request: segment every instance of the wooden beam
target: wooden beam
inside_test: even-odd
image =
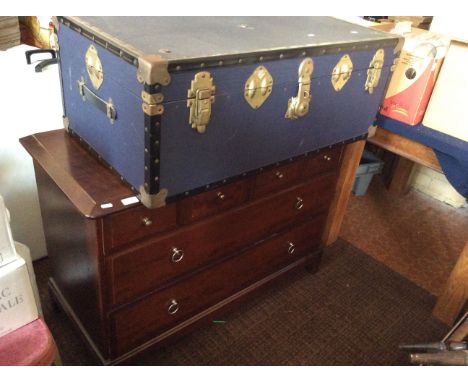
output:
[[[409,160],[430,168],[441,173],[443,172],[434,151],[429,147],[397,134],[390,132],[379,127],[377,127],[374,136],[367,138],[369,142],[385,149]]]
[[[366,141],[362,140],[347,145],[344,151],[339,172],[339,175],[335,191],[335,195],[330,208],[322,240],[324,245],[329,245],[336,241],[338,237],[346,209],[349,200],[356,174],[365,145]]]
[[[436,305],[432,313],[434,317],[449,325],[453,324],[464,307],[468,298],[468,242],[467,242],[454,268],[451,273],[442,293],[439,297]]]

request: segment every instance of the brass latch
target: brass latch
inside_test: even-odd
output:
[[[200,134],[206,132],[206,127],[209,122],[211,114],[211,105],[215,100],[215,86],[213,86],[213,80],[209,72],[198,72],[191,82],[191,87],[188,91],[187,107],[190,108],[189,122],[193,128],[197,130]]]
[[[258,109],[266,100],[272,92],[273,83],[273,79],[271,75],[265,67],[261,65],[256,68],[252,74],[247,80],[245,84],[244,91],[244,97],[248,104],[254,109]]]
[[[335,91],[340,91],[345,85],[351,77],[353,69],[353,65],[350,56],[346,54],[342,57],[334,68],[331,77],[331,81]]]
[[[299,78],[298,81],[299,83],[297,96],[289,99],[287,111],[284,118],[291,119],[296,119],[302,117],[308,113],[311,96],[310,92],[311,84],[311,78],[314,67],[313,60],[310,58],[305,58],[301,63],[299,67],[298,74]]]
[[[384,49],[379,49],[375,53],[367,71],[367,77],[365,85],[365,90],[372,94],[374,89],[378,86],[379,81],[384,62]]]

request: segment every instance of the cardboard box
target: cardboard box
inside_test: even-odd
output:
[[[19,257],[10,263],[0,267],[0,336],[5,335],[33,321],[38,318],[38,313],[25,261]]]
[[[460,41],[452,41],[430,100],[423,122],[424,126],[434,129],[454,137],[468,142],[468,119],[467,106],[468,72],[467,68],[468,58],[468,44]]]
[[[2,196],[0,194],[0,267],[9,263],[17,258],[14,243],[11,232],[9,221],[9,215],[8,211],[5,206]]]
[[[373,27],[376,29],[398,34],[404,37],[405,41],[399,58],[389,82],[385,96],[381,106],[380,113],[394,119],[410,125],[417,125],[422,121],[439,71],[449,43],[449,39],[438,34],[411,27],[410,21],[396,24],[384,24]]]

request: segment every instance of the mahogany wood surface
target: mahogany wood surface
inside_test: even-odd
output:
[[[75,207],[42,168],[34,161],[38,192],[48,255],[52,265],[52,276],[63,295],[71,305],[79,307],[76,311],[77,316],[102,352],[106,350],[105,342],[106,332],[104,323],[105,317],[102,294],[102,258],[99,251],[100,245],[99,225],[95,220],[84,217]]]
[[[225,211],[241,204],[247,201],[249,197],[252,184],[252,178],[248,178],[226,185],[217,188],[213,190],[204,192],[189,198],[182,199],[179,204],[178,220],[180,224],[189,224],[198,221],[202,219]]]
[[[159,238],[151,243],[138,246],[112,257],[109,261],[109,271],[113,280],[111,291],[111,301],[116,304],[121,303],[148,289],[156,287],[173,278],[184,274],[211,261],[216,260],[262,240],[292,224],[296,224],[311,216],[326,211],[330,203],[336,178],[336,173],[328,173],[305,184],[300,185],[250,204],[243,205],[237,209]],[[184,253],[184,257],[176,264],[171,258],[174,248]],[[304,205],[300,210],[296,208],[297,197],[301,197]]]
[[[250,284],[289,263],[310,251],[316,250],[320,244],[321,234],[323,226],[319,219],[307,222],[285,233],[271,239],[238,256],[233,257],[163,291],[152,295],[131,306],[118,311],[112,314],[112,319],[114,330],[113,337],[116,341],[116,355],[121,355],[172,326],[184,320],[236,292],[245,288]],[[177,311],[173,314],[168,313],[172,302],[177,305]],[[288,250],[290,243],[294,243],[295,249],[292,254]]]
[[[293,163],[275,167],[261,173],[255,177],[254,198],[261,197],[277,191],[288,186],[302,182],[322,173],[336,171],[338,168],[341,152],[344,148],[340,145],[332,148],[322,150],[317,154],[313,154],[303,159],[294,161]]]
[[[33,158],[48,249],[52,264],[51,291],[72,320],[99,361],[107,365],[124,362],[149,347],[164,344],[200,325],[215,314],[230,310],[245,298],[298,266],[308,266],[311,271],[316,271],[320,260],[321,241],[330,204],[334,198],[341,153],[346,146],[340,145],[193,196],[169,204],[159,209],[149,210],[137,202],[125,207],[120,200],[133,195],[132,191],[110,170],[64,131],[58,130],[26,137],[21,141]],[[180,311],[169,314],[167,309],[173,298],[178,301]],[[183,251],[183,258],[173,262],[174,248]],[[286,175],[278,178],[273,171],[283,171]],[[102,208],[103,203],[112,203],[112,207]],[[224,198],[219,198],[218,192],[224,193]]]
[[[149,209],[142,205],[137,206],[118,213],[107,216],[103,219],[104,239],[106,253],[110,253],[120,246],[140,241],[145,238],[169,231],[177,227],[177,204],[173,203],[157,209]]]
[[[94,218],[127,208],[121,203],[122,199],[134,195],[130,188],[126,185],[109,169],[104,165],[74,138],[67,134],[65,130],[61,129],[36,134],[19,139],[21,143],[28,152],[47,173],[82,215]],[[102,209],[100,205],[112,203],[113,207]]]

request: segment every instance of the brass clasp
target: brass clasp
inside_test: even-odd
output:
[[[213,86],[213,80],[209,72],[198,72],[191,82],[191,87],[188,91],[187,107],[190,108],[189,122],[193,128],[197,130],[200,134],[206,132],[206,127],[209,122],[211,114],[211,106],[215,100],[215,86]]]
[[[309,58],[305,58],[301,63],[299,67],[298,74],[299,78],[298,79],[299,84],[297,96],[289,99],[287,111],[284,118],[291,119],[296,119],[302,117],[308,113],[311,96],[310,90],[311,86],[311,78],[314,67],[313,59]]]
[[[256,68],[252,74],[247,80],[245,84],[244,91],[244,97],[248,104],[254,109],[258,109],[266,100],[270,95],[272,91],[273,83],[273,78],[266,68],[261,65]]]
[[[374,89],[378,86],[384,62],[384,50],[379,48],[376,52],[372,60],[369,65],[369,69],[367,71],[367,77],[365,85],[365,90],[372,94]]]
[[[103,82],[103,68],[96,49],[94,45],[90,45],[85,54],[85,59],[86,69],[94,89],[98,90]]]
[[[347,55],[342,56],[338,63],[334,68],[331,77],[331,81],[335,91],[340,91],[345,85],[351,77],[353,69],[353,64],[349,55],[345,54]]]

